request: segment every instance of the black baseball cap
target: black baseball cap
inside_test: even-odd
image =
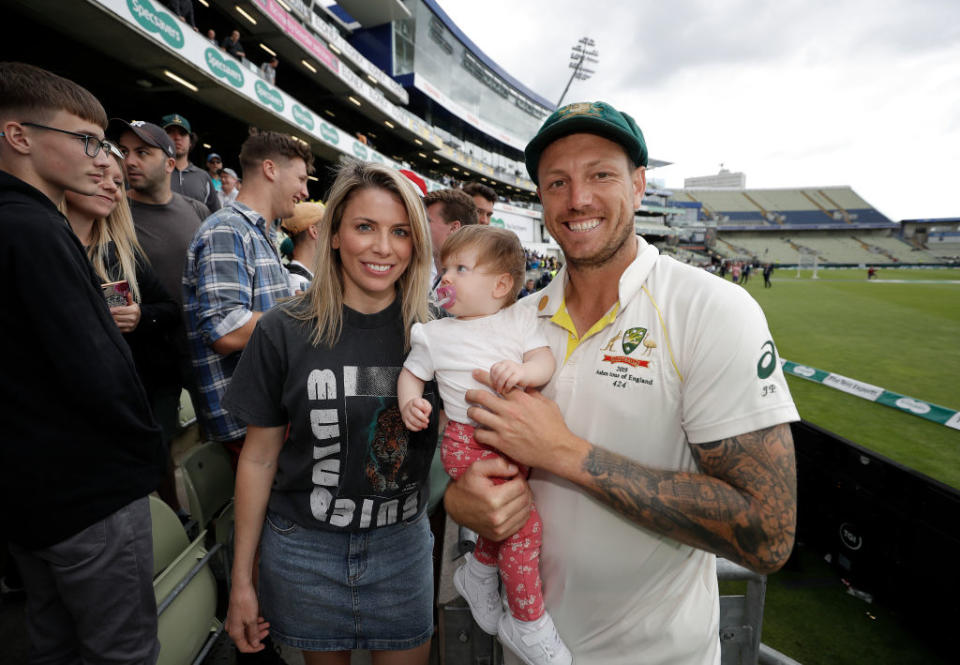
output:
[[[160,149],[169,157],[175,158],[176,154],[173,142],[164,130],[156,124],[136,120],[128,122],[118,118],[110,119],[107,135],[115,140],[124,132],[129,130],[139,137],[144,143]]]

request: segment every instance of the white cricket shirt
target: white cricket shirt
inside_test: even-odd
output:
[[[519,305],[536,309],[540,326],[549,341],[559,368],[543,393],[557,402],[571,431],[592,443],[655,468],[697,471],[688,443],[706,443],[799,419],[781,370],[766,320],[758,304],[740,287],[664,256],[638,237],[638,256],[619,279],[619,302],[610,313],[567,353],[570,334],[559,322],[567,271],[563,269],[547,288],[522,300]],[[545,528],[541,559],[546,604],[578,665],[659,664],[674,663],[716,665],[721,661],[718,633],[719,605],[714,556],[636,526],[568,482],[535,469],[530,481]]]

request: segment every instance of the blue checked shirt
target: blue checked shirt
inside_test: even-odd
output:
[[[217,441],[230,441],[245,436],[245,426],[222,407],[221,400],[242,353],[237,352],[224,356],[211,349],[215,341],[246,324],[255,312],[266,312],[281,298],[291,295],[288,277],[277,250],[273,227],[268,234],[265,218],[242,203],[233,201],[206,219],[197,232],[188,250],[183,278],[184,310],[188,341],[200,399],[198,415],[210,438]]]

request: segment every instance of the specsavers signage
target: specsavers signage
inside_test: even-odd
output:
[[[535,236],[534,229],[539,217],[536,213],[529,211],[499,204],[495,204],[490,226],[498,226],[513,231],[519,238],[522,243],[529,243],[540,242]]]
[[[292,133],[304,139],[324,143],[347,155],[400,168],[399,164],[356,140],[353,136],[322,119],[304,105],[281,90],[270,85],[255,72],[248,69],[237,60],[220,49],[170,13],[158,0],[90,0],[108,9],[122,21],[189,63],[178,69],[176,73],[199,84],[204,75],[229,88],[288,123]],[[427,181],[431,190],[442,186],[437,183]]]
[[[871,401],[956,429],[960,430],[960,415],[958,411],[894,392],[831,372],[781,359],[783,370],[786,374],[829,386],[837,390]]]

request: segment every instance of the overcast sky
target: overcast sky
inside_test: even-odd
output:
[[[889,218],[960,217],[960,0],[670,0],[438,0],[446,12],[483,51],[516,78],[547,99],[557,102],[570,74],[567,64],[571,46],[583,35],[596,40],[601,60],[592,79],[574,82],[564,102],[603,99],[632,114],[645,133],[651,156],[674,163],[649,173],[668,187],[682,187],[684,177],[717,173],[720,167],[747,173],[747,187],[802,187],[848,185]]]

